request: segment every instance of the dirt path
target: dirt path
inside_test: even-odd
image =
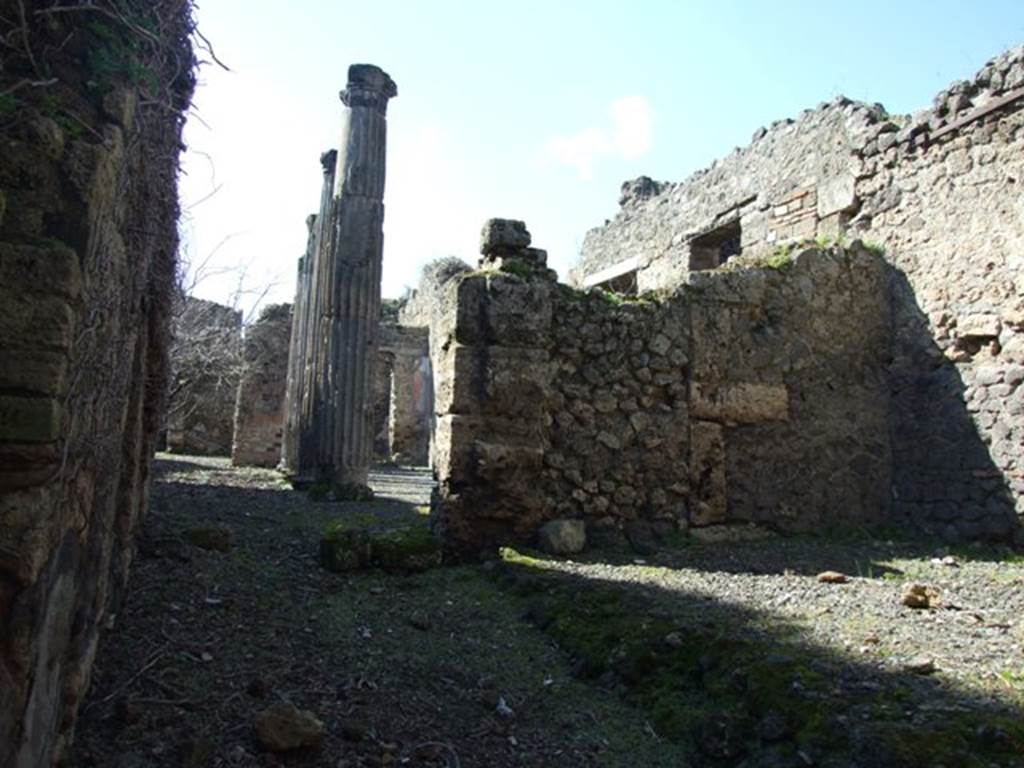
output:
[[[146,540],[133,569],[129,594],[112,630],[105,635],[95,669],[93,687],[78,726],[75,766],[348,766],[677,765],[677,749],[652,736],[642,714],[608,693],[571,679],[569,661],[546,636],[521,619],[521,610],[480,566],[449,567],[407,576],[370,572],[346,577],[324,571],[317,562],[318,535],[324,523],[348,512],[400,515],[428,501],[431,482],[424,473],[390,471],[372,478],[380,500],[369,504],[317,504],[286,488],[275,472],[231,469],[225,460],[168,456],[158,462]],[[253,735],[254,714],[279,700],[313,711],[327,726],[328,738],[320,751],[283,758],[259,751]],[[181,542],[183,532],[197,525],[225,524],[234,532],[229,552],[207,551]],[[515,715],[504,717],[498,713],[499,698]]]
[[[643,558],[621,546],[594,552],[574,563],[509,552],[502,563],[446,567],[408,576],[372,571],[345,576],[323,571],[316,557],[323,524],[343,515],[408,516],[424,512],[431,485],[425,473],[393,470],[373,477],[379,499],[371,504],[318,504],[287,488],[273,471],[231,469],[225,460],[166,456],[157,462],[152,508],[126,600],[101,646],[72,761],[77,766],[681,766],[957,766],[1022,765],[1024,700],[1024,564],[1003,554],[971,550],[943,563],[932,548],[880,543],[796,540],[702,545],[668,541]],[[254,716],[277,701],[313,711],[326,727],[326,742],[317,751],[281,756],[260,751],[254,736]],[[233,533],[226,552],[186,544],[189,529],[225,525]],[[910,581],[926,583],[941,595],[934,609],[903,607],[899,597]],[[846,584],[820,584],[815,574],[830,568],[850,576]]]

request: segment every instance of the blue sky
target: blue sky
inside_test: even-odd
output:
[[[187,128],[182,189],[186,257],[195,265],[206,262],[194,291],[203,297],[230,303],[244,268],[243,309],[268,285],[267,301],[291,301],[296,260],[305,248],[305,218],[318,204],[320,185],[319,153],[337,144],[342,106],[337,97],[351,62],[377,63],[397,81],[399,94],[389,108],[389,149],[385,223],[384,296],[395,296],[416,282],[421,265],[449,253],[475,263],[479,226],[491,215],[525,219],[536,246],[548,249],[551,263],[563,276],[574,261],[586,230],[615,215],[620,182],[642,174],[675,182],[748,141],[756,128],[840,95],[882,103],[893,113],[919,109],[952,80],[970,77],[987,59],[1024,40],[1024,3],[1019,0],[964,2],[655,2],[457,1],[199,0],[198,21],[230,73],[206,65]]]

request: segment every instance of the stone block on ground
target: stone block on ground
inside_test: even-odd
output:
[[[586,544],[586,533],[584,520],[575,519],[557,519],[548,522],[542,526],[538,534],[540,546],[547,553],[557,555],[575,554],[582,551]]]

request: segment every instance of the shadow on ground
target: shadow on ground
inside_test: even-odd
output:
[[[903,658],[884,632],[868,657],[821,627],[824,617],[853,610],[859,600],[883,600],[899,591],[881,569],[905,571],[885,545],[779,542],[665,547],[646,564],[613,565],[599,552],[591,564],[548,561],[512,555],[505,561],[396,575],[373,571],[342,575],[326,572],[317,561],[323,526],[342,515],[421,516],[431,484],[426,474],[395,469],[377,477],[379,496],[373,503],[315,503],[288,488],[273,471],[230,468],[224,460],[178,457],[157,462],[151,509],[126,599],[101,644],[71,763],[77,766],[511,766],[804,766],[1021,765],[1020,695],[1009,677],[1003,693],[948,674],[944,658],[932,676],[881,663]],[[253,733],[254,716],[268,705],[284,701],[314,712],[327,728],[321,749],[282,756],[261,752]],[[849,563],[869,564],[848,592],[832,591],[800,574]],[[232,531],[228,551],[211,551],[186,544],[185,531],[197,526],[222,526]],[[952,625],[891,616],[879,607],[878,627],[909,620],[921,633],[960,630]],[[962,641],[988,655],[987,640],[965,634]],[[867,624],[844,628],[862,638],[877,628]],[[1012,603],[1019,582],[1001,586]],[[1020,631],[979,626],[979,633]]]
[[[691,765],[715,766],[856,766],[862,768],[937,766],[1024,766],[1024,679],[1018,675],[1015,686],[969,690],[937,671],[932,658],[911,659],[897,669],[885,662],[884,639],[865,627],[871,661],[858,661],[853,650],[821,642],[821,632],[809,631],[815,622],[758,608],[756,599],[745,601],[741,590],[712,593],[650,583],[650,573],[617,573],[613,579],[585,566],[566,565],[511,553],[497,571],[497,582],[525,606],[525,616],[571,655],[574,674],[618,695],[647,714],[657,734],[683,746]],[[818,601],[807,606],[812,611],[822,606]]]

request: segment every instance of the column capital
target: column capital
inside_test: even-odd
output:
[[[342,102],[349,107],[368,107],[382,114],[386,113],[388,100],[397,95],[397,86],[388,74],[375,65],[365,64],[354,64],[349,67],[347,87],[338,94]]]

